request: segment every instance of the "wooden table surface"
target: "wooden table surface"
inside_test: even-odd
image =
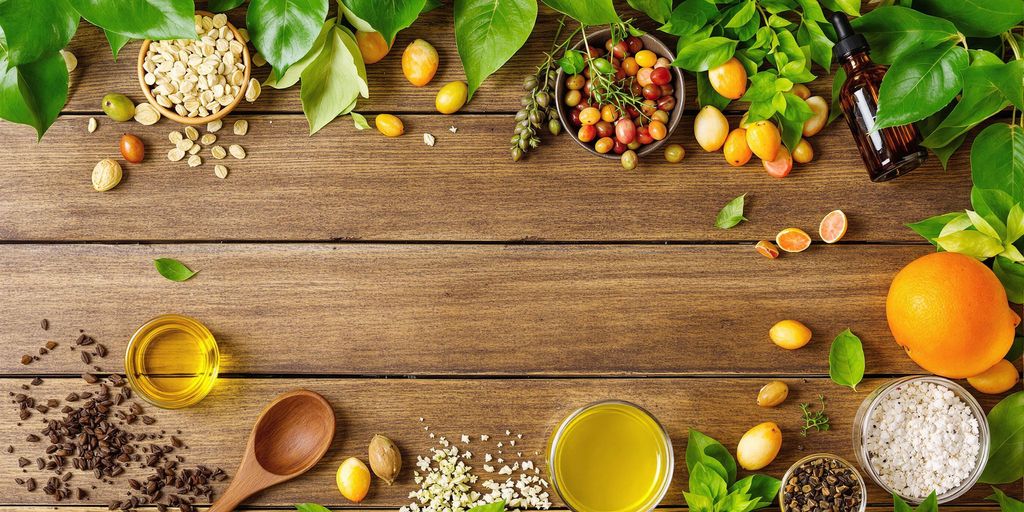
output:
[[[444,82],[463,78],[455,49],[449,9],[439,9],[400,34],[391,55],[368,69],[371,97],[359,102],[360,113],[399,113],[407,135],[390,140],[340,119],[310,138],[296,87],[282,92],[266,88],[256,104],[243,104],[227,120],[248,119],[248,136],[219,132],[222,143],[240,142],[250,155],[243,161],[229,160],[230,177],[216,179],[210,162],[195,170],[167,160],[169,120],[150,126],[112,122],[98,110],[102,94],[119,91],[142,102],[133,71],[139,43],[129,44],[115,64],[100,31],[85,23],[69,47],[79,58],[65,112],[39,144],[29,128],[0,122],[0,241],[0,347],[0,391],[15,391],[38,375],[45,381],[31,392],[43,397],[85,390],[77,353],[61,349],[25,367],[18,360],[50,339],[69,347],[82,329],[109,348],[111,355],[98,363],[105,372],[124,372],[120,357],[132,332],[150,318],[170,311],[190,315],[207,324],[221,344],[222,376],[211,395],[195,407],[175,411],[147,408],[161,429],[183,429],[188,460],[233,471],[259,409],[279,393],[302,387],[322,393],[335,406],[339,421],[336,439],[326,458],[307,475],[253,497],[252,506],[284,509],[299,501],[348,508],[334,485],[334,471],[344,457],[362,456],[373,433],[384,433],[400,444],[406,469],[435,445],[422,427],[454,440],[471,434],[470,450],[495,452],[506,430],[524,435],[515,449],[547,470],[540,453],[555,423],[575,408],[607,397],[633,401],[651,410],[668,428],[677,454],[684,452],[687,429],[699,429],[733,448],[747,427],[773,420],[785,431],[782,453],[765,471],[778,478],[796,458],[826,450],[853,459],[850,428],[857,407],[871,389],[892,378],[921,372],[894,342],[885,323],[884,296],[893,274],[908,261],[934,250],[904,224],[969,206],[968,152],[960,151],[944,171],[934,158],[908,176],[883,184],[869,183],[845,124],[836,122],[813,140],[817,159],[781,181],[768,177],[755,162],[735,170],[717,153],[703,153],[692,138],[694,81],[687,81],[687,114],[672,139],[688,150],[682,165],[648,157],[633,173],[583,152],[567,135],[545,138],[545,145],[520,163],[511,162],[507,149],[522,80],[550,43],[557,17],[542,11],[533,38],[456,116],[435,114],[432,96]],[[0,512],[55,510],[50,496],[26,492],[13,478],[48,473],[19,470],[16,457],[37,450],[24,437],[39,430],[41,413],[21,423],[10,403],[0,415],[0,446],[14,445],[15,453],[0,458]],[[792,225],[814,233],[822,215],[838,207],[851,217],[844,241],[771,261],[756,254],[752,244]],[[847,327],[864,340],[869,376],[856,392],[830,383],[826,359],[830,340]],[[102,195],[91,190],[90,174],[96,160],[117,156],[117,138],[126,130],[145,140],[148,154],[142,165],[127,165],[123,184]],[[412,88],[400,74],[399,50],[417,36],[431,41],[441,54],[441,69],[429,88]],[[784,318],[802,319],[815,333],[811,345],[791,353],[767,340],[768,327]],[[397,509],[415,487],[408,469],[394,487],[375,483],[362,508]],[[824,394],[834,429],[801,437],[799,402],[813,401]],[[747,222],[727,231],[713,227],[718,208],[740,193],[748,193]],[[787,381],[793,392],[784,406],[768,410],[755,406],[756,390],[773,378]],[[152,259],[175,257],[201,272],[187,283],[170,282],[156,273]],[[96,488],[87,502],[61,503],[60,512],[99,510],[126,489],[121,485]],[[677,456],[676,473],[663,507],[684,507],[685,463]],[[989,486],[980,485],[955,503],[968,508],[991,507]],[[891,498],[872,485],[869,502],[880,511],[891,506]],[[829,97],[827,77],[810,85],[814,93]],[[435,148],[421,143],[424,131],[438,138]],[[977,395],[987,410],[1001,397]],[[89,116],[100,121],[95,134],[85,130]],[[242,24],[245,12],[236,9],[230,19]],[[1022,495],[1020,481],[1007,492]]]

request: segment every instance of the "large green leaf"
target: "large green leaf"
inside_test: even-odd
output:
[[[975,37],[989,37],[997,35],[1024,21],[1024,2],[1017,0],[914,0],[913,8],[937,17],[943,18],[953,22],[964,35]]]
[[[299,81],[303,72],[317,57],[323,49],[326,41],[332,30],[337,24],[337,18],[330,18],[323,24],[320,32],[307,54],[291,66],[288,69],[281,77],[276,77],[271,74],[264,83],[265,86],[269,86],[278,89],[285,89],[292,86]]]
[[[826,70],[830,69],[833,55],[833,43],[824,32],[818,22],[810,19],[803,19],[797,31],[797,40],[801,47],[809,47],[812,61],[816,63]]]
[[[467,78],[469,99],[484,80],[506,63],[527,40],[533,29],[537,14],[538,6],[536,0],[454,0],[454,27],[457,47]]]
[[[672,0],[628,0],[628,4],[634,8],[643,12],[656,21],[660,23],[665,23],[668,19],[673,9],[672,4]]]
[[[107,30],[104,30],[104,33],[112,52],[115,61],[117,60],[120,50],[133,38]]]
[[[1006,65],[972,65],[963,72],[963,93],[960,100],[948,115],[922,141],[923,146],[931,148],[946,146],[978,124],[1006,107],[1009,103],[1002,94],[996,84],[1006,72]]]
[[[301,88],[300,95],[305,113],[310,127],[310,134],[315,133],[335,118],[351,110],[359,96],[368,97],[369,93],[365,76],[365,68],[355,38],[346,28],[335,25],[327,36],[322,50],[301,74]]]
[[[1001,94],[1019,110],[1024,110],[1024,60],[1014,60],[1004,65],[1004,73],[999,74],[989,78],[999,90]]]
[[[621,21],[615,10],[611,0],[542,0],[546,5],[575,19],[585,25],[599,25],[615,23]]]
[[[953,212],[928,218],[915,223],[907,224],[907,226],[933,244],[937,246],[935,239],[937,239],[945,226],[955,219],[959,218],[963,214],[959,212]]]
[[[902,58],[891,66],[883,79],[879,92],[878,108],[875,129],[905,125],[922,119],[938,111],[948,104],[961,90],[963,85],[963,71],[968,65],[968,55],[966,50],[960,46],[953,45],[943,48],[932,48]]]
[[[710,68],[722,64],[733,56],[737,45],[737,41],[717,36],[707,38],[685,46],[679,50],[676,60],[672,64],[692,72],[706,71]]]
[[[1017,125],[998,123],[989,126],[977,135],[971,149],[971,168],[973,185],[978,188],[1000,190],[1010,195],[1014,203],[1024,201],[1024,129]]]
[[[425,7],[425,0],[343,0],[345,6],[361,19],[367,22],[389,42],[393,41],[397,33],[411,25],[418,17]]]
[[[713,18],[718,14],[718,8],[709,0],[685,0],[674,8],[665,24],[659,30],[681,37],[693,34],[700,30]]]
[[[253,44],[272,66],[274,75],[280,77],[293,64],[309,52],[325,19],[328,7],[328,0],[250,0],[247,17],[247,26]]]
[[[1009,483],[1019,479],[1024,475],[1024,391],[1017,391],[999,402],[989,413],[988,420],[990,431],[990,443],[989,460],[979,480],[984,483],[996,484]]]
[[[72,6],[88,21],[104,29],[133,38],[142,39],[195,39],[196,35],[194,17],[195,5],[193,0],[69,0]]]
[[[34,62],[17,66],[8,66],[6,55],[0,44],[0,70],[5,70],[0,77],[0,118],[16,123],[32,126],[36,129],[39,139],[57,118],[68,96],[68,72],[63,58],[56,52],[45,55]]]
[[[209,11],[216,12],[224,12],[237,7],[241,5],[246,0],[209,0],[207,7]]]
[[[939,45],[944,42],[952,41],[959,37],[957,28],[947,20],[927,15],[912,9],[896,6],[879,8],[851,21],[852,26],[869,40],[873,61],[889,65],[904,56],[913,54]]]
[[[79,23],[79,15],[66,0],[0,0],[0,26],[4,30],[7,42],[7,57],[10,65],[20,65],[35,61],[44,55],[55,52],[65,47],[74,35]]]
[[[842,11],[851,16],[860,16],[860,9],[861,0],[821,0],[821,4],[830,10],[835,11]]]

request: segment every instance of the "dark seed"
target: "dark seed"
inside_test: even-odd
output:
[[[45,331],[49,329],[49,323],[47,319],[43,318],[40,323],[41,328]]]
[[[22,356],[20,361],[22,365],[26,365],[30,364],[33,360],[33,356],[26,354]]]

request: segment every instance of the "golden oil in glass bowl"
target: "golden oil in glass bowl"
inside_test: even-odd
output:
[[[219,369],[219,350],[214,336],[203,324],[189,317],[175,314],[167,314],[152,319],[137,330],[129,342],[125,357],[125,369],[128,381],[134,391],[153,404],[162,408],[175,409],[194,405],[204,398],[213,388]]]

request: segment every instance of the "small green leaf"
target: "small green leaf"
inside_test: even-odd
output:
[[[354,123],[355,129],[362,130],[369,129],[370,127],[365,117],[361,114],[353,111],[348,114],[352,117]]]
[[[542,0],[544,4],[554,9],[575,19],[584,25],[602,25],[616,23],[621,21],[613,6],[612,0]]]
[[[88,21],[104,29],[136,39],[196,39],[196,33],[194,20],[195,6],[194,0],[69,0],[72,6]]]
[[[900,498],[897,494],[893,493],[894,508],[894,512],[913,512],[913,509]]]
[[[1024,237],[1024,203],[1017,203],[1011,208],[1007,218],[1006,224],[1007,232],[1004,241],[1012,244],[1022,237]]]
[[[715,226],[722,229],[728,229],[734,227],[742,221],[748,220],[743,216],[745,199],[745,193],[728,202],[720,211],[716,217]]]
[[[946,251],[959,253],[979,259],[986,259],[997,255],[1003,251],[1002,243],[999,238],[990,236],[981,232],[972,230],[964,230],[938,237],[936,241],[939,247]]]
[[[660,23],[664,23],[668,20],[673,8],[672,5],[672,0],[628,0],[628,4],[635,9],[642,11],[655,21]]]
[[[827,8],[832,11],[842,11],[851,16],[856,17],[861,15],[859,10],[861,2],[860,0],[821,0],[821,3]]]
[[[494,502],[482,505],[479,505],[468,510],[467,512],[504,512],[506,504],[504,500],[499,500]]]
[[[454,0],[454,25],[457,49],[466,74],[468,87],[468,99],[472,98],[474,93],[483,81],[508,61],[524,44],[533,30],[537,14],[537,2],[533,0]]]
[[[289,67],[307,55],[317,37],[326,17],[328,6],[327,0],[250,0],[247,16],[247,27],[254,45],[272,66],[274,76],[281,77]]]
[[[833,82],[831,92],[830,110],[829,111],[828,123],[832,123],[834,120],[843,115],[843,112],[841,106],[841,91],[842,85],[846,80],[845,70],[839,67],[833,76]]]
[[[850,387],[856,392],[856,386],[863,378],[865,370],[865,361],[862,341],[847,328],[835,338],[830,348],[829,357],[829,376],[837,384]]]
[[[689,492],[696,493],[701,495],[710,497],[714,503],[728,494],[726,481],[719,473],[700,462],[698,462],[693,469],[689,471]]]
[[[922,502],[915,508],[915,512],[938,512],[938,506],[936,492],[932,491],[926,499]]]
[[[343,4],[357,16],[368,23],[383,36],[386,41],[393,42],[398,32],[410,26],[418,17],[425,7],[425,0],[343,0]]]
[[[681,37],[690,35],[698,32],[712,19],[719,14],[717,6],[710,0],[685,0],[676,6],[663,26],[659,30]]]
[[[1024,476],[1024,391],[1018,391],[1005,398],[992,408],[987,417],[990,430],[990,442],[989,459],[979,481],[990,484],[1000,484],[1014,482]]]
[[[1002,235],[992,225],[976,212],[968,209],[966,212],[971,221],[972,225],[980,232],[994,238],[1002,240]]]
[[[930,242],[935,244],[935,239],[939,237],[942,230],[949,222],[964,215],[958,212],[953,212],[932,217],[915,223],[907,224],[907,226]]]
[[[680,49],[676,58],[672,64],[692,72],[706,71],[725,62],[734,55],[738,42],[724,37],[715,36],[704,39],[688,45]]]
[[[585,61],[581,52],[574,50],[567,50],[558,62],[559,65],[565,73],[572,74],[577,74],[582,73],[585,67]]]
[[[943,48],[937,48],[926,50],[901,58],[891,66],[883,79],[879,91],[878,108],[874,130],[905,125],[922,119],[938,111],[948,104],[961,90],[963,86],[962,72],[968,65],[968,55],[966,50],[960,46],[953,45]]]
[[[179,282],[187,281],[197,273],[192,271],[179,261],[171,258],[160,258],[154,260],[154,264],[159,273],[168,280]]]
[[[969,216],[965,213],[957,213],[957,215],[948,222],[941,230],[937,238],[968,229],[972,224]]]
[[[726,23],[725,28],[737,28],[744,25],[753,17],[756,12],[756,5],[754,0],[746,0],[736,11],[730,20]]]
[[[295,504],[296,509],[300,512],[332,512],[325,507],[321,505],[312,503],[305,503],[301,504]]]
[[[104,33],[112,52],[114,60],[116,61],[120,50],[133,39],[131,37],[116,33],[108,30],[104,30]]]
[[[995,501],[1000,505],[1001,512],[1024,512],[1024,502],[1021,501],[1006,495],[1003,491],[993,486],[992,489],[994,494],[987,497],[986,500]]]
[[[736,473],[736,463],[727,449],[716,440],[694,429],[689,429],[685,457],[688,471],[692,471],[695,466],[700,463],[718,472],[725,480],[728,485],[735,481]]]

